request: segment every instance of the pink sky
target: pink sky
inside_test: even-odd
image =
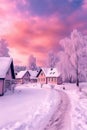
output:
[[[8,45],[10,50],[10,54],[13,58],[15,62],[15,64],[26,65],[29,55],[33,54],[37,59],[37,61],[38,65],[42,65],[45,61],[46,58],[49,51],[52,50],[56,53],[58,52],[59,46],[58,47],[59,40],[69,35],[74,28],[78,29],[84,33],[86,34],[87,32],[87,28],[86,30],[87,24],[87,19],[86,15],[87,9],[87,4],[86,0],[81,0],[77,2],[76,0],[66,0],[66,2],[63,1],[65,0],[58,0],[60,1],[55,0],[55,2],[47,0],[42,1],[38,0],[1,0],[0,3],[0,35],[1,39],[3,37],[8,41]]]

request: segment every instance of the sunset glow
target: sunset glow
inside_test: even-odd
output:
[[[83,32],[81,33],[87,34],[87,28],[86,30],[87,24],[87,1],[85,0],[35,0],[0,0],[0,35],[1,39],[2,37],[6,39],[8,41],[8,45],[10,50],[10,54],[13,58],[15,62],[15,64],[25,65],[27,64],[27,60],[30,54],[32,54],[36,57],[38,65],[43,65],[45,58],[50,50],[52,50],[56,53],[58,52],[59,48],[59,40],[69,35],[73,29],[77,29],[81,31]]]

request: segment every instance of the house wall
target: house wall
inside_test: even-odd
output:
[[[57,84],[58,80],[57,82],[57,77],[47,77],[47,83],[50,84]]]
[[[3,91],[4,83],[2,79],[0,79],[0,95],[4,94],[3,93]]]
[[[13,78],[12,77],[11,66],[7,72],[4,82],[4,91],[5,93],[8,89],[11,90],[11,82]]]
[[[22,78],[17,78],[16,81],[16,83],[20,83],[19,84],[23,83],[23,82]]]
[[[46,77],[43,71],[42,70],[38,77],[37,81],[42,84],[46,84]]]
[[[12,79],[11,67],[10,67],[6,75],[5,79],[10,80]]]
[[[57,79],[57,84],[62,84],[62,79],[60,75]]]
[[[37,82],[37,78],[31,78],[30,81],[32,83],[36,83]]]

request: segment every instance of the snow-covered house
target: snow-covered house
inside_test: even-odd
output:
[[[60,72],[59,73],[57,68],[48,68],[46,76],[47,80],[46,78],[48,84],[61,84],[62,82],[62,80]]]
[[[37,76],[39,72],[39,70],[29,70],[30,76],[30,82],[33,83],[37,82]]]
[[[58,68],[42,68],[37,77],[38,77],[38,82],[42,84],[61,84],[62,83],[62,79],[60,74],[57,69]]]
[[[28,83],[30,80],[30,74],[28,70],[23,70],[25,71],[20,71],[16,76],[16,82],[19,83],[23,83],[21,84],[25,83]]]
[[[11,90],[11,86],[13,79],[15,79],[14,69],[13,62],[12,58],[8,57],[0,57],[0,95],[4,95],[4,94],[7,90]]]
[[[47,82],[46,74],[47,72],[47,68],[42,68],[38,74],[37,77],[37,81],[42,84],[46,84]]]

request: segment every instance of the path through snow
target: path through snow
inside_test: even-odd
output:
[[[61,91],[56,90],[59,92],[59,93],[61,97],[61,101],[56,110],[49,122],[49,123],[45,128],[44,130],[71,130],[71,122],[70,111],[71,107],[69,99],[67,94]]]

